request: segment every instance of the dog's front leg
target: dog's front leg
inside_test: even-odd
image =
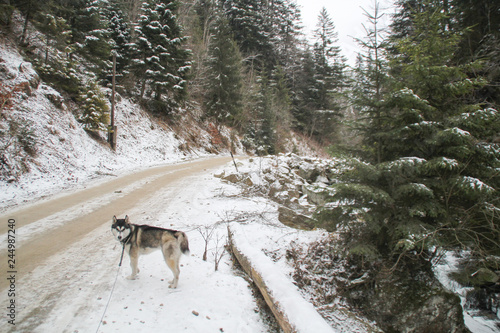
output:
[[[139,272],[138,265],[138,253],[137,249],[135,249],[131,248],[129,252],[130,262],[130,264],[132,271],[131,275],[126,278],[130,280],[135,280]]]

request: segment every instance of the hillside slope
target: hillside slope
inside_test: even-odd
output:
[[[102,175],[167,162],[173,162],[205,155],[216,151],[210,142],[210,135],[199,127],[192,127],[181,134],[177,133],[166,124],[154,119],[144,110],[126,98],[117,98],[115,123],[118,127],[117,148],[114,152],[104,140],[105,133],[96,134],[88,133],[76,119],[77,105],[40,80],[30,63],[25,61],[12,42],[3,38],[0,42],[0,89],[1,94],[0,125],[0,201],[2,207],[13,205],[73,184],[81,183]],[[181,136],[197,136],[197,146],[190,145]]]
[[[94,178],[143,167],[205,156],[209,154],[229,153],[229,145],[237,154],[245,152],[236,132],[228,128],[221,128],[222,144],[213,145],[213,128],[209,122],[202,119],[202,113],[199,108],[179,109],[167,119],[162,120],[153,116],[130,98],[116,94],[115,123],[117,127],[117,148],[114,152],[106,142],[106,133],[87,132],[78,120],[82,112],[77,103],[42,80],[30,62],[20,53],[16,39],[22,29],[22,18],[15,14],[10,33],[0,34],[0,209],[47,195],[66,187],[84,183]],[[312,147],[307,139],[290,133],[284,149],[307,155],[314,155],[318,147]],[[33,47],[43,48],[43,36],[30,25],[32,36],[39,36],[33,40]],[[110,106],[111,89],[100,87]],[[82,59],[78,66],[81,73],[87,73]]]

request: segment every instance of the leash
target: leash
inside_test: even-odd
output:
[[[125,243],[123,243],[121,256],[120,261],[118,266],[121,267],[122,262],[124,254],[125,247]]]
[[[96,333],[98,333],[99,330],[103,321],[104,317],[106,313],[112,297],[117,281],[117,280],[120,270],[124,254],[125,247],[125,243],[123,243],[121,256],[120,260],[116,274],[114,282],[111,289],[110,295],[102,315],[98,326],[96,330]]]

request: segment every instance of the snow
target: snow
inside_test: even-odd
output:
[[[496,109],[490,108],[486,108],[486,109],[475,111],[477,112],[467,113],[463,113],[460,117],[464,120],[469,120],[472,116],[472,118],[477,117],[477,118],[485,121],[492,120],[498,115],[498,111]]]
[[[132,281],[125,279],[131,273],[126,255],[122,267],[117,267],[122,249],[111,234],[110,223],[97,228],[77,242],[40,262],[36,268],[18,277],[16,330],[42,332],[116,332],[168,330],[174,332],[268,332],[267,316],[262,315],[248,281],[234,267],[230,257],[226,252],[215,272],[215,256],[222,251],[227,234],[226,222],[251,218],[257,230],[271,221],[278,226],[267,230],[263,238],[276,245],[276,239],[297,232],[278,223],[276,205],[260,198],[244,198],[235,186],[223,183],[213,176],[213,169],[204,173],[177,181],[175,185],[163,188],[149,198],[141,198],[126,212],[133,222],[181,230],[188,234],[192,255],[182,257],[179,287],[174,290],[167,288],[171,276],[159,251],[139,259],[139,279]],[[56,198],[64,201],[65,196],[148,168],[208,156],[202,148],[183,151],[179,147],[186,143],[166,125],[158,124],[136,105],[126,98],[117,98],[115,123],[118,127],[116,152],[88,135],[76,120],[74,106],[63,104],[57,108],[47,96],[60,97],[57,91],[42,83],[29,95],[15,95],[15,107],[3,112],[9,120],[15,119],[30,123],[36,136],[37,157],[26,161],[29,171],[18,175],[15,182],[0,182],[0,210],[4,215],[24,205],[44,201],[43,197]],[[156,181],[154,176],[123,187],[118,193],[102,193],[93,198],[18,228],[18,251],[42,233],[49,233],[67,224],[76,216],[84,216],[108,204],[118,196]],[[0,55],[10,72],[17,73],[23,59],[0,42]],[[214,233],[209,243],[208,261],[201,260],[205,244],[201,231],[213,227]],[[270,263],[265,269],[270,276],[286,275],[288,268]],[[5,81],[6,85],[14,85],[35,74],[30,66],[24,66],[28,74]],[[0,304],[7,304],[7,291],[0,294]],[[11,329],[6,321],[0,321],[0,331]],[[199,133],[201,137],[209,141],[208,134]],[[3,242],[0,251],[5,251],[7,242]],[[6,234],[1,234],[0,240],[6,240]],[[222,135],[231,134],[226,129]],[[311,309],[311,304],[301,301]],[[231,162],[226,168],[234,168]],[[286,290],[280,294],[286,296]]]
[[[459,177],[458,181],[460,185],[466,188],[470,188],[471,189],[480,191],[493,193],[495,190],[494,188],[486,184],[479,179],[469,176],[464,176],[460,178]]]
[[[394,161],[392,161],[388,163],[388,167],[389,169],[396,168],[400,169],[409,168],[417,166],[421,166],[427,162],[424,158],[414,157],[404,157]]]
[[[439,165],[444,168],[451,170],[460,166],[457,160],[444,157],[441,157],[436,160],[438,164]]]
[[[78,122],[75,115],[80,112],[75,105],[65,105],[55,106],[51,100],[62,100],[61,94],[49,86],[41,82],[37,88],[32,89],[31,95],[16,93],[13,98],[15,107],[1,110],[3,117],[0,121],[0,129],[3,131],[9,128],[10,122],[17,122],[26,126],[35,133],[35,142],[36,156],[21,162],[19,152],[6,150],[4,157],[16,171],[26,167],[30,172],[15,175],[16,181],[11,184],[0,180],[0,211],[24,203],[70,188],[82,188],[91,180],[114,177],[119,173],[128,172],[151,166],[209,156],[205,148],[191,148],[187,151],[180,148],[187,142],[166,125],[157,123],[137,105],[130,100],[117,95],[117,103],[115,107],[115,123],[117,127],[117,146],[116,153],[84,132],[84,125]],[[3,81],[4,88],[13,87],[20,83],[32,80],[37,74],[29,63],[25,62],[21,56],[6,45],[0,42],[0,61],[11,78]],[[206,141],[206,146],[210,146],[209,139],[200,138],[200,142]],[[190,135],[202,137],[202,133],[194,133],[190,130]],[[105,140],[105,133],[101,133],[101,141]],[[5,145],[0,136],[1,147]]]
[[[412,98],[415,100],[419,101],[421,100],[425,102],[425,103],[429,103],[427,101],[423,100],[417,95],[414,93],[412,89],[406,87],[394,93],[394,97],[400,98],[404,98],[407,96]]]
[[[276,205],[262,198],[242,196],[240,188],[222,182],[213,176],[222,170],[208,170],[202,174],[178,180],[174,185],[164,188],[150,198],[141,199],[127,213],[133,222],[153,225],[185,231],[189,237],[191,256],[181,258],[181,273],[178,290],[169,289],[167,281],[172,277],[159,251],[139,259],[139,279],[132,281],[125,279],[131,273],[126,255],[122,267],[117,267],[122,249],[109,230],[110,224],[101,226],[71,246],[44,261],[34,270],[16,282],[23,290],[18,299],[18,315],[16,328],[22,331],[51,332],[135,332],[158,331],[166,328],[172,332],[268,332],[269,328],[261,315],[249,284],[233,266],[231,258],[225,253],[217,271],[214,270],[215,252],[222,249],[227,234],[228,222],[241,223],[252,246],[245,247],[255,262],[260,262],[259,270],[263,272],[273,291],[295,321],[298,332],[306,332],[315,327],[315,332],[328,331],[328,326],[312,320],[308,313],[314,313],[313,306],[301,298],[288,275],[291,267],[263,258],[264,249],[271,251],[284,250],[291,239],[311,241],[323,235],[323,231],[304,232],[285,227],[277,221]],[[107,203],[109,194],[96,198],[17,230],[24,240],[18,244],[27,242],[47,227],[56,228],[51,222],[65,223],[76,214],[86,214]],[[204,228],[214,228],[214,233],[209,243],[208,261],[201,260],[205,242],[201,234]],[[5,305],[6,293],[1,293],[0,302]],[[5,328],[6,322],[0,322],[0,331]],[[224,169],[234,169],[231,162]],[[153,179],[144,181],[141,185],[150,183]],[[123,188],[123,192],[129,192],[131,188]],[[96,186],[104,180],[94,181]],[[132,184],[132,188],[141,184]]]
[[[139,259],[139,279],[132,281],[125,279],[130,273],[127,255],[119,268],[121,246],[111,237],[110,224],[99,227],[76,243],[41,262],[35,269],[15,282],[19,288],[16,330],[28,332],[153,332],[166,330],[172,332],[269,332],[269,326],[256,301],[247,279],[236,268],[227,252],[222,258],[217,272],[214,268],[216,254],[222,252],[229,222],[240,230],[238,239],[290,316],[300,332],[329,330],[317,316],[313,306],[301,297],[290,276],[292,269],[285,260],[285,252],[292,242],[308,244],[326,235],[323,230],[305,231],[288,228],[278,221],[277,204],[263,198],[243,195],[240,188],[220,181],[214,174],[222,174],[224,170],[207,170],[201,174],[178,180],[174,185],[162,189],[149,198],[141,198],[127,212],[133,223],[146,224],[185,231],[189,237],[191,256],[182,256],[179,288],[174,290],[167,288],[170,274],[159,251]],[[189,153],[179,149],[186,142],[165,125],[160,125],[129,100],[121,97],[116,106],[116,123],[118,127],[118,143],[116,153],[89,136],[75,119],[73,106],[55,107],[47,96],[60,96],[58,92],[43,83],[30,95],[15,95],[17,108],[2,113],[9,119],[20,119],[32,126],[37,135],[37,157],[27,162],[29,172],[20,175],[14,183],[0,182],[0,211],[4,213],[47,196],[64,200],[64,196],[153,166],[178,163],[185,160],[209,156],[203,149],[191,149]],[[104,193],[99,196],[19,228],[19,249],[42,232],[48,232],[68,223],[75,216],[83,216],[109,203],[116,193]],[[6,87],[29,79],[36,73],[19,55],[0,43],[0,57],[9,72],[17,74],[12,79],[3,81]],[[253,184],[265,184],[261,177],[276,163],[280,172],[287,172],[282,159],[255,159],[253,163],[239,164],[240,170],[250,173]],[[206,228],[215,230],[209,244],[208,261],[201,260],[205,244],[202,233]],[[122,188],[125,193],[155,181],[152,176]],[[345,332],[364,332],[361,328],[348,321],[339,323]],[[425,163],[420,158],[399,161],[400,165]],[[2,234],[0,252],[6,249],[6,234]],[[0,304],[7,304],[7,292],[0,293]],[[0,324],[0,331],[11,329],[4,319]],[[471,329],[478,320],[465,316]],[[231,171],[235,167],[230,163],[223,168]],[[478,328],[473,332],[489,332]],[[274,253],[278,260],[269,260]],[[18,72],[22,63],[24,73]]]
[[[295,331],[305,333],[309,332],[313,333],[330,332],[334,332],[331,326],[327,324],[323,318],[318,313],[312,304],[306,301],[301,295],[296,286],[292,283],[291,278],[276,269],[274,264],[261,250],[250,244],[243,229],[238,224],[232,224],[230,227],[232,234],[232,238],[238,249],[253,264],[253,268],[261,275],[266,288],[272,291],[272,297],[278,300],[280,309],[288,319]]]
[[[198,231],[200,227],[214,225],[233,206],[249,204],[236,198],[233,203],[220,196],[221,193],[234,194],[234,189],[222,184],[208,173],[179,181],[173,190],[169,187],[156,194],[151,200],[142,200],[127,213],[135,223],[144,223],[187,231],[192,256],[182,258],[181,276],[178,289],[169,289],[167,280],[172,276],[164,263],[160,251],[139,259],[139,280],[131,281],[125,278],[131,273],[126,255],[122,268],[118,267],[121,249],[109,230],[111,224],[100,227],[77,243],[45,261],[26,277],[16,282],[24,289],[18,300],[18,327],[21,331],[54,332],[95,332],[103,315],[103,321],[98,332],[158,331],[167,327],[172,332],[267,332],[266,326],[261,318],[254,298],[246,280],[234,272],[230,258],[225,254],[218,271],[214,271],[213,254],[215,243],[210,243],[209,261],[205,262],[201,259],[204,243]],[[104,204],[104,199],[79,204],[79,212],[69,210],[58,217],[63,221],[73,214],[85,214]],[[36,237],[36,229],[26,233],[21,227],[17,232],[27,238]],[[227,232],[224,225],[220,223],[217,227],[217,237],[222,236]],[[38,306],[40,315],[32,314]],[[111,295],[115,277],[116,284]],[[37,231],[44,230],[42,224]],[[3,320],[0,325],[6,324]]]
[[[474,311],[468,311],[465,307],[467,290],[468,291],[474,288],[470,287],[464,287],[450,278],[449,276],[452,272],[457,271],[459,263],[459,258],[454,252],[446,252],[434,268],[436,275],[442,284],[449,290],[460,296],[462,306],[464,309],[464,320],[467,327],[472,333],[493,333],[498,332],[498,320],[490,320],[483,316],[475,315]]]
[[[452,132],[452,133],[462,137],[469,137],[471,136],[469,132],[461,129],[457,127],[453,127],[455,128],[448,129],[444,131],[448,131]]]

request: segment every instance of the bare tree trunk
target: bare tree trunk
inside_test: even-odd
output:
[[[23,45],[26,43],[26,38],[28,26],[31,15],[31,5],[29,5],[28,10],[28,11],[26,14],[24,25],[20,43]]]

